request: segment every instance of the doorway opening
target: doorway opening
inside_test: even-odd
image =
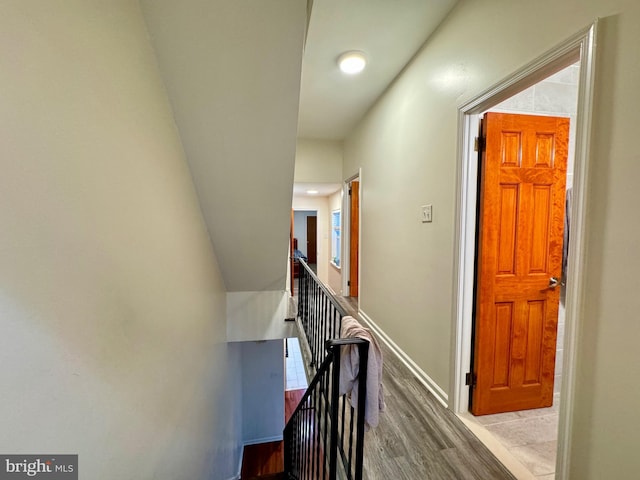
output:
[[[344,237],[344,246],[345,257],[344,264],[343,291],[345,297],[351,297],[351,303],[358,304],[360,285],[360,218],[361,190],[360,173],[348,179],[345,183],[344,191],[345,191],[343,208],[344,214],[343,224],[345,232]]]
[[[350,297],[359,297],[359,244],[360,218],[359,214],[360,208],[360,185],[359,178],[355,178],[349,184],[349,202],[350,206],[349,211],[349,275],[348,285]]]
[[[568,447],[574,384],[573,363],[575,340],[579,326],[578,317],[582,287],[581,271],[584,234],[585,193],[587,182],[587,162],[592,89],[594,72],[594,51],[596,28],[594,24],[475,99],[460,108],[460,129],[459,188],[456,279],[458,293],[455,306],[455,356],[453,409],[488,447],[520,478],[534,478],[539,475],[554,475],[564,479],[568,468]],[[503,418],[494,416],[474,417],[468,413],[474,379],[473,360],[474,316],[476,312],[475,258],[478,254],[476,232],[480,191],[478,153],[474,151],[474,139],[478,134],[481,114],[492,111],[512,112],[540,115],[567,116],[571,118],[573,147],[569,151],[570,164],[567,179],[572,185],[570,236],[566,267],[567,284],[558,318],[564,315],[565,321],[559,332],[556,356],[558,369],[553,392],[555,403],[548,411],[530,411],[505,413]],[[535,433],[545,441],[543,446],[519,445],[523,437],[513,430],[520,419],[527,433]],[[572,103],[578,104],[574,111],[566,107]],[[505,370],[505,379],[509,382],[511,373]],[[536,89],[542,94],[536,103]],[[540,424],[547,433],[539,433]],[[551,431],[553,439],[544,438]],[[502,444],[495,440],[501,437]]]
[[[317,273],[318,230],[317,224],[318,214],[316,210],[294,210],[293,230],[294,256],[298,255],[305,260],[312,270]]]

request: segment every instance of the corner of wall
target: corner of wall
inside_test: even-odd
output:
[[[281,290],[271,291],[227,292],[227,340],[231,342],[253,341],[285,338],[292,335],[292,322],[285,322],[289,311],[289,292]]]

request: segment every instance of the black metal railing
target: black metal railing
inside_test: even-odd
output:
[[[325,346],[326,356],[318,368],[316,374],[284,430],[284,445],[285,471],[287,478],[297,480],[334,480],[339,479],[362,480],[365,419],[366,381],[358,381],[358,408],[353,408],[347,395],[340,395],[341,355],[349,355],[348,348],[357,348],[360,359],[359,368],[359,378],[366,379],[369,344],[367,340],[356,338],[327,340]]]
[[[298,270],[298,315],[307,339],[311,355],[310,367],[317,369],[324,359],[325,352],[324,348],[326,341],[332,339],[340,337],[342,319],[346,314],[345,310],[339,304],[332,294],[309,267],[304,260],[299,259],[300,268]]]
[[[366,390],[366,380],[358,382],[358,405],[354,409],[347,395],[339,395],[341,355],[351,355],[346,349],[357,348],[359,357],[359,378],[366,379],[369,342],[358,338],[340,339],[342,319],[347,313],[329,290],[319,279],[303,259],[299,259],[297,288],[298,300],[298,314],[310,354],[310,367],[314,369],[315,375],[296,410],[285,428],[285,469],[290,479],[319,480],[333,480],[337,479],[362,480]]]

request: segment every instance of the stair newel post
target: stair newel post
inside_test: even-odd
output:
[[[331,396],[330,441],[329,464],[329,480],[336,480],[337,476],[338,433],[339,421],[339,387],[340,377],[341,347],[338,345],[331,345],[331,349],[333,353],[332,377]],[[326,342],[330,343],[331,341]]]
[[[365,415],[367,390],[368,359],[370,342],[365,342],[358,345],[359,352],[358,395],[356,435],[356,466],[354,480],[361,480],[363,473],[363,463],[365,424]]]
[[[284,433],[284,453],[285,451],[284,460],[284,472],[288,473],[293,471],[293,465],[292,438],[292,429],[293,423],[289,423],[285,426]]]

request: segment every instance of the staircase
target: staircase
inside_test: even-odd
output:
[[[268,474],[257,476],[245,478],[246,477],[242,477],[241,480],[286,480],[287,478],[284,472],[280,472],[278,473]]]
[[[304,335],[301,343],[306,342],[309,363],[315,375],[287,423],[283,433],[283,441],[245,447],[241,480],[261,479],[314,480],[361,480],[363,476],[363,462],[365,419],[366,381],[359,381],[357,389],[358,404],[353,407],[349,396],[340,392],[341,360],[343,356],[357,354],[359,361],[358,378],[366,378],[369,341],[358,338],[340,338],[342,319],[347,313],[304,261],[300,260],[300,271],[298,279],[298,321]]]
[[[284,468],[283,441],[252,445],[248,445],[244,447],[241,475],[241,480],[249,480],[260,479],[265,480],[270,479],[287,478],[284,474]]]
[[[359,359],[358,378],[366,378],[369,341],[358,338],[340,339],[342,320],[346,313],[343,308],[302,259],[300,263],[298,282],[298,318],[310,355],[310,367],[315,369],[315,375],[284,430],[284,470],[288,479],[299,480],[362,480],[363,464],[366,388],[367,381],[359,381],[357,392],[358,403],[354,409],[349,396],[340,392],[341,358],[348,355],[357,355]]]

